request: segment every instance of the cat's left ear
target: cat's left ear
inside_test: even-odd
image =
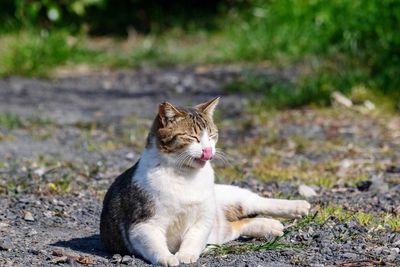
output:
[[[214,112],[215,109],[219,102],[220,97],[217,97],[209,101],[195,106],[195,108],[201,111],[202,112],[207,114],[211,117],[213,116]]]
[[[159,105],[159,114],[161,121],[161,122],[165,128],[167,126],[169,122],[176,121],[178,117],[183,116],[183,113],[181,112],[175,107],[171,104],[167,102],[164,102]]]

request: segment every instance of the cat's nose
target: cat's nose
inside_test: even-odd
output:
[[[207,147],[202,149],[202,154],[200,159],[203,160],[210,160],[213,156],[212,149],[211,147]]]

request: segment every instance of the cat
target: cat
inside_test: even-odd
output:
[[[275,217],[298,218],[308,214],[311,205],[303,200],[287,200],[263,198],[248,190],[230,185],[214,184],[214,172],[210,162],[216,154],[216,145],[218,138],[218,130],[213,121],[213,114],[220,98],[215,98],[207,102],[190,108],[176,107],[167,102],[161,103],[147,139],[147,143],[143,153],[135,165],[116,178],[106,194],[104,199],[100,225],[101,240],[108,251],[114,253],[139,255],[151,263],[166,266],[176,266],[182,263],[192,263],[197,261],[207,244],[222,244],[242,236],[258,237],[283,235],[284,226],[278,220],[262,217],[253,217],[257,215],[266,215]]]

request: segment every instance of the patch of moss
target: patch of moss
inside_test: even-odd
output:
[[[296,164],[292,164],[288,166],[284,166],[281,162],[282,158],[277,155],[269,155],[264,157],[254,166],[252,174],[264,181],[300,181],[314,184],[319,186],[328,187],[332,187],[337,182],[338,178],[332,168],[336,164],[334,161],[330,161],[313,163],[305,161],[302,161]]]
[[[216,173],[216,181],[219,182],[229,183],[236,180],[236,181],[242,179],[244,175],[243,174],[241,169],[237,166],[226,166],[228,167],[217,168]]]
[[[333,205],[327,205],[329,206],[319,208],[317,216],[315,218],[315,222],[319,224],[325,223],[328,219],[332,217],[336,218],[340,222],[344,223],[354,219],[358,224],[367,227],[371,229],[373,228],[386,227],[388,230],[397,232],[400,231],[400,216],[388,213],[382,213],[378,214],[370,213],[362,211],[354,211],[346,210],[342,207]]]
[[[64,177],[60,178],[48,183],[47,186],[47,188],[50,194],[62,194],[70,192],[71,188],[71,177],[67,176],[69,175],[64,175]]]
[[[5,114],[0,114],[0,127],[3,127],[7,129],[12,129],[21,127],[23,124],[21,119],[20,116],[16,115],[17,114],[3,113]]]

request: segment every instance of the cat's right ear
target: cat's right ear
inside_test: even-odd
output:
[[[167,102],[164,102],[159,105],[159,115],[161,119],[161,121],[164,127],[168,124],[168,122],[174,121],[177,117],[182,115],[182,113],[176,108],[171,104]]]
[[[196,108],[202,112],[206,113],[210,116],[212,117],[215,109],[219,102],[220,97],[217,97],[205,103],[200,104],[195,106],[195,108]]]

